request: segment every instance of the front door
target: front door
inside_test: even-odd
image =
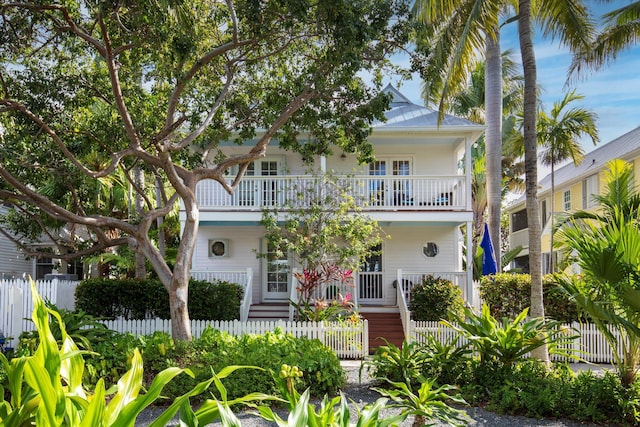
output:
[[[286,254],[279,255],[274,249],[265,243],[268,247],[266,253],[266,257],[262,258],[262,278],[263,300],[274,301],[288,301],[290,297],[290,290],[289,286],[291,278],[291,271],[289,259]]]
[[[358,275],[358,298],[360,303],[367,304],[381,304],[383,300],[383,270],[382,245],[377,245],[373,250],[373,254],[366,258],[365,262],[362,264],[361,269]]]

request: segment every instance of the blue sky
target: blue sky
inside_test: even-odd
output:
[[[542,99],[545,110],[550,111],[554,101],[560,101],[568,89],[575,88],[577,93],[585,97],[580,105],[597,113],[598,117],[597,124],[600,135],[601,144],[608,142],[640,125],[640,44],[620,54],[616,61],[596,72],[589,72],[579,79],[574,79],[566,86],[567,72],[571,60],[571,56],[568,49],[551,40],[542,38],[540,33],[534,39],[538,72],[538,84],[543,88]],[[510,47],[514,52],[514,60],[520,64],[519,49],[516,24],[512,23],[503,29],[501,43],[503,50]],[[413,80],[402,83],[400,91],[416,103],[421,104],[420,92],[421,82],[417,76]],[[585,0],[589,7],[595,8],[594,13],[598,14],[629,4],[632,0],[619,0],[606,4],[592,0]],[[586,152],[595,148],[588,138],[582,142]]]

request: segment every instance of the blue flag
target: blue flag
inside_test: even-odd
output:
[[[495,274],[497,271],[497,266],[495,254],[492,243],[488,228],[488,224],[485,222],[484,228],[484,232],[482,240],[480,245],[483,250],[482,261],[482,274],[485,275]]]

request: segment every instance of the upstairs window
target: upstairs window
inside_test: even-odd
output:
[[[583,209],[591,208],[597,206],[597,202],[594,200],[593,195],[597,195],[599,190],[598,187],[598,174],[593,174],[583,181],[582,188],[583,193],[582,196],[583,197],[582,204]]]
[[[563,193],[563,207],[564,211],[568,211],[571,210],[571,192],[572,191],[568,190]]]
[[[528,223],[527,218],[526,209],[516,212],[511,215],[511,232],[516,232],[528,228]]]

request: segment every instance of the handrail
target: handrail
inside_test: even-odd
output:
[[[289,309],[289,321],[294,321],[295,315],[295,309],[294,304],[299,304],[299,294],[295,285],[295,273],[299,270],[293,269],[290,275],[290,286]]]
[[[465,175],[429,176],[367,176],[345,176],[339,178],[339,185],[343,188],[348,188],[358,206],[367,210],[459,210],[470,209],[466,202]],[[307,175],[293,175],[289,176],[245,176],[233,194],[229,195],[220,184],[212,180],[204,180],[198,183],[196,190],[197,199],[201,208],[214,208],[220,210],[259,210],[265,207],[281,207],[290,204],[297,206],[307,206],[322,198],[323,193],[326,189],[321,180]]]
[[[246,284],[244,288],[244,292],[243,297],[240,308],[240,319],[243,323],[247,321],[252,303],[253,285],[253,277],[252,268],[248,267],[246,271],[247,276],[247,280]]]
[[[403,285],[402,270],[398,268],[397,272],[396,287],[397,303],[399,310],[405,336],[408,341],[412,338],[411,324],[411,315],[405,295],[405,291]]]

